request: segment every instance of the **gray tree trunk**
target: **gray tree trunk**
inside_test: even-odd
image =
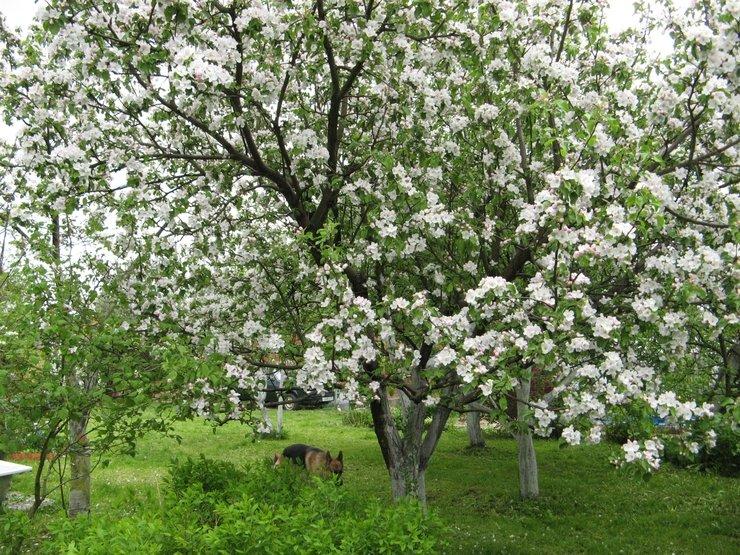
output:
[[[90,512],[91,482],[90,475],[91,471],[89,443],[86,433],[87,418],[76,418],[70,420],[68,427],[70,440],[72,444],[70,448],[70,470],[71,474],[70,483],[68,514],[71,518],[82,514],[86,514]]]
[[[267,433],[271,433],[273,430],[273,426],[269,416],[268,408],[265,406],[266,396],[266,392],[261,392],[257,394],[257,398],[260,403],[260,408],[262,421],[266,429],[268,430]]]
[[[277,408],[276,434],[279,436],[282,432],[283,428],[284,406],[280,403]],[[282,396],[280,396],[280,400],[282,401]]]
[[[481,412],[468,412],[466,415],[467,430],[469,439],[469,447],[485,447],[485,442],[481,427]]]
[[[90,509],[91,487],[90,474],[91,470],[89,444],[86,432],[88,414],[74,415],[68,422],[70,470],[71,474],[68,513],[70,517],[88,513]],[[52,245],[56,264],[57,280],[61,280],[61,234],[60,217],[55,213],[52,217]],[[89,389],[95,379],[90,378],[90,382],[80,385],[76,370],[71,370],[67,375],[67,383],[69,387]],[[63,354],[59,361],[63,369],[65,364]]]
[[[531,429],[524,419],[530,397],[531,380],[519,379],[519,385],[515,389],[517,399],[516,403],[517,413],[517,423],[515,435],[518,449],[518,459],[520,496],[524,499],[534,499],[539,496],[538,473],[537,463]]]
[[[428,430],[424,434],[424,421],[427,407],[421,402],[402,402],[406,407],[402,430],[398,429],[394,421],[388,400],[387,390],[382,385],[378,391],[378,398],[371,403],[371,411],[373,418],[374,428],[390,478],[392,498],[397,501],[407,497],[415,497],[426,510],[427,500],[425,472],[451,411],[445,407],[437,408]],[[419,379],[416,373],[414,379]]]
[[[282,392],[278,397],[279,403],[277,409],[277,414],[276,433],[279,437],[282,433],[283,428],[284,406],[282,403],[284,399]],[[278,376],[278,388],[282,389],[284,381],[283,373],[281,371]]]
[[[400,451],[394,455],[395,461],[393,465],[389,468],[389,474],[391,482],[391,488],[393,499],[397,501],[407,496],[418,497],[419,489],[419,471],[418,460],[413,455],[413,453],[405,453]]]

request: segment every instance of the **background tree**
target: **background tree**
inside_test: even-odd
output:
[[[33,514],[50,491],[43,484],[56,478],[70,517],[90,510],[90,472],[112,449],[134,452],[137,437],[149,430],[168,431],[173,412],[145,413],[154,397],[173,403],[169,388],[177,388],[177,414],[188,414],[181,409],[184,369],[206,368],[176,336],[146,337],[131,314],[120,286],[129,269],[113,260],[104,228],[105,207],[96,201],[96,194],[82,185],[87,167],[68,142],[75,122],[64,122],[64,105],[57,102],[58,84],[24,71],[19,63],[37,60],[40,51],[6,33],[1,57],[6,65],[2,101],[7,119],[18,126],[15,144],[5,145],[2,154],[2,264],[4,271],[0,276],[0,388],[4,430],[2,450],[31,449],[41,452],[36,473]]]

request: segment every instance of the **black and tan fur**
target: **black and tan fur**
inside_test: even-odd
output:
[[[337,457],[333,458],[330,453],[321,449],[303,444],[294,444],[285,448],[282,453],[275,453],[273,460],[275,467],[279,466],[285,458],[289,460],[293,463],[304,466],[309,473],[325,477],[338,476],[340,480],[343,472],[343,454],[341,450]]]

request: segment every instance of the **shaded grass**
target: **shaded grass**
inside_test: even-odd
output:
[[[465,430],[451,429],[444,433],[427,474],[429,504],[450,527],[452,551],[460,553],[705,553],[740,553],[739,505],[740,483],[735,479],[665,467],[647,483],[616,470],[608,461],[616,446],[605,445],[560,449],[556,441],[541,441],[536,444],[540,469],[541,500],[525,503],[518,499],[516,448],[514,440],[489,438],[487,448],[469,450]],[[279,440],[253,440],[248,430],[233,423],[215,430],[200,421],[178,423],[176,430],[183,443],[153,434],[141,440],[136,457],[113,456],[109,467],[97,469],[93,476],[93,511],[124,515],[162,501],[162,486],[172,457],[203,455],[240,464],[269,456],[292,443],[303,442],[336,451],[343,450],[345,459],[344,485],[369,498],[390,501],[389,482],[372,429],[343,426],[340,412],[328,409],[290,413],[286,417],[287,438]],[[43,541],[44,527],[52,519],[65,518],[59,510],[45,510],[33,524],[37,541]],[[31,494],[33,481],[29,473],[14,479],[13,490]],[[36,551],[31,542],[28,551]]]

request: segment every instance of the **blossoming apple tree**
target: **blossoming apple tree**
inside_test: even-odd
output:
[[[693,337],[736,341],[736,263],[737,9],[733,3],[708,1],[673,19],[644,17],[642,30],[610,37],[603,21],[604,1],[305,1],[281,2],[196,0],[151,2],[51,0],[29,40],[38,45],[38,57],[10,77],[18,91],[42,95],[27,83],[45,78],[52,84],[71,136],[53,155],[70,162],[78,176],[67,197],[97,190],[99,210],[117,214],[118,237],[112,248],[135,265],[126,292],[150,330],[175,330],[225,361],[221,371],[191,382],[187,393],[196,411],[214,415],[213,400],[230,404],[225,413],[240,414],[240,389],[258,389],[269,371],[284,370],[302,387],[341,387],[349,398],[368,401],[394,494],[425,497],[425,471],[452,410],[498,411],[507,401],[516,404],[522,496],[538,495],[532,430],[546,434],[559,422],[565,442],[597,441],[613,407],[629,405],[679,422],[710,415],[712,407],[667,392],[661,378],[695,354]],[[660,438],[647,435],[625,446],[624,458],[654,469],[659,464]],[[668,23],[677,46],[663,61],[650,56],[645,33]],[[389,393],[396,388],[410,401],[400,430],[391,415]]]
[[[0,303],[0,454],[27,449],[39,452],[34,482],[33,515],[49,493],[60,489],[62,503],[70,516],[90,512],[92,470],[112,451],[135,452],[137,438],[149,430],[169,432],[171,419],[191,410],[179,404],[184,381],[191,371],[199,375],[212,361],[201,357],[197,362],[179,336],[165,333],[145,334],[139,329],[140,320],[132,315],[120,285],[132,269],[112,256],[102,219],[106,215],[96,198],[101,193],[81,186],[85,171],[69,145],[70,137],[79,137],[80,130],[64,118],[64,103],[58,103],[58,83],[47,81],[49,74],[29,72],[20,64],[36,59],[39,52],[33,44],[5,31],[0,18],[0,105],[7,120],[15,124],[16,139],[0,146]],[[148,412],[155,396],[166,410]],[[177,402],[172,400],[172,389],[178,392]]]

